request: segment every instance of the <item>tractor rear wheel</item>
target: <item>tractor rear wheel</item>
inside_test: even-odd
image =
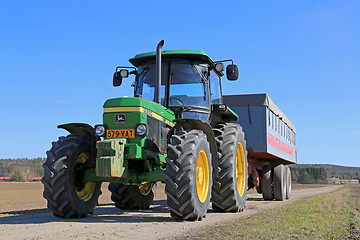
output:
[[[274,196],[276,200],[283,201],[286,199],[286,179],[285,166],[282,164],[278,165],[274,168]]]
[[[172,136],[172,142],[168,146],[168,154],[166,160],[166,168],[165,175],[166,183],[165,192],[167,195],[167,204],[170,209],[171,216],[177,220],[201,220],[206,214],[209,207],[212,183],[212,164],[209,144],[206,136],[201,130],[188,130]]]
[[[121,209],[128,210],[141,210],[148,209],[153,202],[154,194],[152,190],[153,184],[152,182],[148,182],[138,185],[126,185],[119,183],[110,183],[108,188],[111,193],[111,200],[114,201],[116,207]]]
[[[52,143],[52,147],[47,153],[47,159],[43,165],[44,171],[44,175],[42,182],[44,185],[43,197],[47,200],[47,206],[52,211],[55,216],[63,218],[78,218],[85,217],[90,213],[92,213],[98,201],[99,196],[101,193],[101,182],[91,182],[83,183],[82,178],[84,171],[82,168],[88,160],[92,158],[91,149],[91,139],[88,137],[80,135],[69,135],[65,137],[60,137],[58,141]]]
[[[236,212],[241,211],[245,208],[246,202],[248,178],[247,169],[248,164],[247,159],[246,143],[244,133],[240,125],[231,123],[227,124],[221,124],[215,127],[214,131],[218,152],[218,172],[217,176],[214,176],[214,180],[212,192],[212,207],[215,211],[226,212]]]
[[[273,167],[270,165],[265,165],[262,170],[261,185],[262,195],[264,200],[272,200],[274,199],[273,186],[273,171],[272,173]]]

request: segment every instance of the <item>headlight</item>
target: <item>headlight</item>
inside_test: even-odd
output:
[[[127,78],[129,75],[129,71],[125,69],[121,69],[123,70],[120,70],[120,76],[123,78]]]
[[[95,134],[100,137],[104,136],[105,132],[105,127],[103,125],[99,125],[95,127]]]
[[[142,136],[146,134],[147,128],[145,124],[140,124],[136,127],[136,131],[139,136]]]

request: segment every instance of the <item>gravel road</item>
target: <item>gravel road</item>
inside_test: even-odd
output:
[[[105,200],[100,201],[101,205],[95,209],[94,214],[85,219],[62,219],[56,218],[45,209],[32,209],[9,212],[0,211],[0,240],[5,239],[110,239],[171,239],[177,236],[182,235],[189,231],[197,231],[203,227],[211,225],[215,226],[219,223],[229,220],[239,219],[250,216],[260,210],[280,207],[298,200],[302,198],[333,191],[342,186],[332,185],[325,187],[294,190],[291,199],[283,202],[275,201],[263,201],[260,194],[248,194],[247,209],[242,213],[216,213],[211,210],[207,214],[206,218],[198,222],[176,222],[171,219],[167,208],[164,193],[157,194],[155,200],[154,204],[149,210],[135,211],[124,211],[116,208]],[[2,200],[0,195],[0,203],[3,204]],[[161,192],[163,186],[159,186]],[[5,191],[0,191],[2,195]]]

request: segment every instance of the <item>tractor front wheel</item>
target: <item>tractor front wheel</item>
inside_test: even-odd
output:
[[[167,195],[167,204],[170,209],[171,216],[177,220],[200,220],[205,217],[209,206],[211,194],[212,182],[212,164],[209,144],[206,136],[201,130],[189,130],[172,136],[172,141],[168,148],[168,154],[166,160],[166,169],[165,174],[166,184],[165,191]]]
[[[150,182],[148,182],[138,185],[126,185],[119,183],[110,183],[108,188],[111,193],[111,200],[114,201],[116,207],[121,209],[128,210],[141,210],[148,209],[153,202],[154,196],[152,189],[154,183]]]
[[[65,137],[60,137],[57,142],[53,142],[52,147],[47,153],[47,159],[43,165],[44,171],[44,175],[42,182],[44,185],[43,197],[47,200],[47,206],[52,211],[55,216],[63,218],[78,218],[85,217],[90,213],[92,213],[98,201],[99,196],[101,192],[101,182],[91,182],[83,183],[82,178],[84,171],[83,167],[87,161],[92,157],[91,150],[91,139],[88,137],[80,135],[69,135]]]

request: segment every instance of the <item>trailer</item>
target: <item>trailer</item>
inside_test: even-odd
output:
[[[223,95],[224,103],[234,111],[239,117],[236,122],[242,126],[245,136],[248,155],[247,157],[248,163],[248,188],[256,188],[258,192],[263,194],[264,199],[269,200],[274,198],[282,201],[284,197],[289,198],[291,191],[291,175],[290,170],[287,165],[296,163],[296,144],[295,139],[296,131],[295,127],[292,123],[286,116],[275,104],[265,92],[260,94]],[[278,192],[276,188],[277,182],[276,178],[283,178],[285,174],[286,180],[282,191],[286,191],[285,196],[274,192]],[[282,176],[274,176],[279,173]]]

